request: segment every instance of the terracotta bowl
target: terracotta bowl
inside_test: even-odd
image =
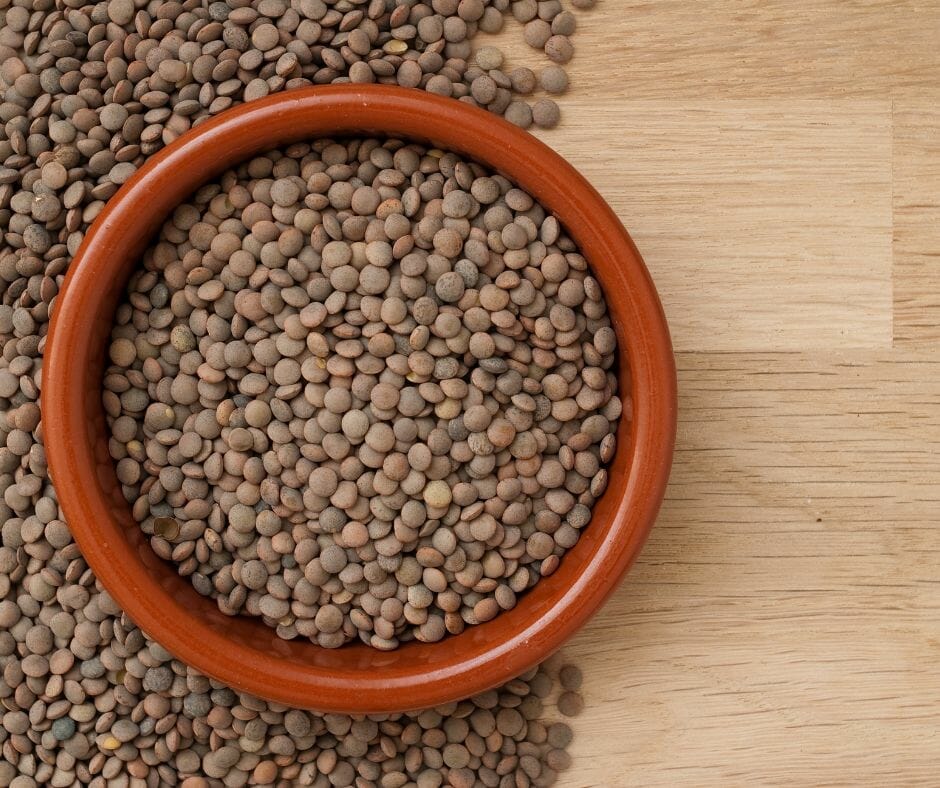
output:
[[[613,591],[642,546],[660,506],[671,463],[676,419],[676,382],[669,333],[653,283],[633,243],[610,207],[577,171],[539,140],[484,111],[419,91],[383,86],[329,86],[286,92],[230,110],[201,125],[155,155],[113,197],[92,226],[72,264],[55,308],[44,360],[42,400],[46,452],[61,506],[74,536],[92,570],[133,621],[179,659],[237,689],[292,706],[343,713],[377,713],[412,710],[456,700],[499,685],[544,660],[590,618]],[[423,141],[464,154],[506,175],[555,213],[586,255],[604,288],[620,346],[621,387],[633,412],[621,420],[608,488],[576,546],[565,555],[558,570],[523,596],[515,609],[436,644],[408,643],[390,654],[358,644],[331,651],[301,640],[284,641],[258,619],[226,616],[153,553],[123,497],[108,450],[101,394],[102,373],[114,311],[141,254],[172,210],[198,187],[242,160],[277,146],[318,137],[362,134],[387,135]]]

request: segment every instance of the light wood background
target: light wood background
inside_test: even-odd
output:
[[[574,766],[562,786],[940,785],[940,141],[940,2],[887,0],[648,0],[601,0],[592,12],[579,12],[570,92],[561,99],[564,126],[541,135],[587,174],[618,211],[653,272],[671,323],[679,370],[680,420],[674,469],[664,509],[640,560],[612,601],[564,653],[585,667],[587,710],[575,723]],[[522,43],[518,24],[499,35],[513,65],[545,63]]]

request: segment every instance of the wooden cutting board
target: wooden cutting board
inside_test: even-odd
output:
[[[581,169],[619,212],[654,275],[671,325],[679,368],[680,420],[674,468],[665,506],[644,552],[616,596],[564,653],[585,667],[587,711],[575,722],[574,767],[561,786],[937,785],[940,727],[940,167],[940,3],[862,0],[649,0],[601,0],[592,12],[579,12],[570,92],[561,98],[563,126],[540,135]],[[513,65],[544,65],[513,23],[498,37]]]

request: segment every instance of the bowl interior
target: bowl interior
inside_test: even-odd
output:
[[[395,88],[339,86],[288,92],[226,112],[157,154],[108,203],[76,257],[56,309],[48,345],[43,396],[47,450],[61,504],[80,548],[103,584],[141,628],[180,659],[233,686],[279,702],[326,711],[381,712],[421,708],[467,696],[502,683],[538,663],[559,646],[602,604],[640,549],[661,501],[670,463],[675,423],[675,379],[668,333],[659,303],[642,261],[613,212],[573,168],[532,137],[479,110],[416,91]],[[153,552],[124,499],[107,446],[107,427],[101,402],[101,377],[115,308],[142,253],[172,209],[199,186],[250,155],[298,140],[349,134],[399,136],[458,151],[505,174],[556,214],[584,253],[603,286],[618,339],[620,392],[626,401],[607,492],[595,506],[592,521],[552,575],[524,594],[514,609],[435,644],[410,642],[393,652],[382,652],[358,643],[331,651],[301,640],[285,641],[258,619],[226,616]]]

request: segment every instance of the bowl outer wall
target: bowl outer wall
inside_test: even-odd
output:
[[[151,157],[108,203],[87,234],[56,301],[44,357],[42,396],[43,432],[50,470],[65,517],[84,557],[111,596],[141,629],[181,660],[239,690],[293,706],[329,712],[378,713],[419,709],[463,698],[503,683],[544,660],[592,616],[615,588],[641,548],[660,506],[670,470],[676,424],[676,378],[668,328],[650,275],[619,219],[589,183],[567,162],[533,136],[482,110],[416,90],[392,87],[342,85],[293,90],[239,106],[203,123]],[[322,137],[369,134],[404,137],[459,152],[506,175],[556,214],[592,266],[605,291],[619,344],[621,393],[632,394],[632,419],[621,419],[608,489],[595,507],[592,521],[552,576],[543,579],[511,610],[433,645],[410,642],[390,653],[357,644],[331,651],[304,641],[284,641],[258,619],[228,617],[154,554],[122,496],[108,451],[100,382],[115,307],[140,256],[172,210],[201,185],[245,158],[282,145]]]

